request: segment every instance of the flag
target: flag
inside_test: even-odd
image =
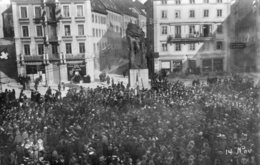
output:
[[[59,0],[56,0],[55,13],[55,17],[57,22],[58,21],[62,18],[61,11],[61,6],[58,1]]]
[[[0,59],[8,59],[8,53],[7,48],[3,48],[5,49],[1,50],[0,57]]]

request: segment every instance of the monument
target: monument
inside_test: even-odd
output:
[[[141,28],[137,25],[135,24],[129,23],[127,28],[126,31],[126,36],[128,41],[129,49],[129,80],[128,82],[130,86],[130,88],[135,88],[139,87],[139,89],[149,89],[151,86],[149,80],[149,74],[147,66],[146,51],[144,33]]]

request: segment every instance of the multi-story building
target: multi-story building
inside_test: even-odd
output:
[[[10,9],[10,2],[6,1],[0,1],[0,14],[4,13],[8,13],[6,11],[9,7]],[[0,16],[0,38],[6,37],[4,35],[4,21],[3,16]]]
[[[132,6],[133,6],[133,2],[130,0],[113,0],[113,1],[119,9],[122,15],[122,20],[121,24],[122,30],[122,36],[120,37],[126,37],[126,31],[128,24],[128,23],[132,23],[137,24],[138,22],[137,23],[138,17],[138,15],[131,10]]]
[[[231,70],[234,72],[256,72],[259,65],[257,57],[257,50],[259,50],[258,40],[260,39],[258,34],[259,28],[257,21],[259,21],[259,9],[257,1],[251,0],[240,0],[231,5],[231,22],[232,26],[230,26],[230,43],[231,41],[230,60]]]
[[[100,65],[104,65],[102,64],[101,63],[100,56],[103,50],[106,49],[107,45],[107,16],[108,12],[106,10],[105,6],[98,0],[91,0],[92,14],[92,26],[93,44],[93,49],[95,57],[95,69],[96,71],[100,71]]]
[[[78,73],[82,76],[89,75],[93,81],[94,75],[94,60],[92,45],[92,36],[91,5],[90,0],[43,0],[12,0],[13,22],[14,22],[15,38],[18,72],[20,74],[26,74],[32,78],[39,77],[41,75],[47,84],[52,83],[57,83],[70,80]]]
[[[203,73],[228,71],[229,50],[228,25],[229,27],[228,20],[230,13],[230,0],[153,0],[153,14],[154,42],[154,52],[159,52],[159,58],[155,58],[154,65],[156,71],[163,70],[174,72],[185,71],[194,72],[199,70]]]

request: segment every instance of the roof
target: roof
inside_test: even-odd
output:
[[[107,10],[120,14],[121,14],[121,12],[117,5],[116,6],[114,2],[112,1],[114,0],[100,0],[100,1],[104,6]]]
[[[135,0],[133,3],[135,6],[136,7],[139,9],[145,9],[145,5],[138,0]]]
[[[146,13],[144,12],[145,8],[145,5],[139,1],[137,0],[133,2],[133,6],[137,11],[138,9],[139,14],[144,15],[142,16],[146,16]]]
[[[107,14],[106,7],[102,4],[104,3],[100,2],[100,0],[91,0],[91,7],[92,11],[97,12],[103,14]]]
[[[116,4],[123,14],[128,15],[134,17],[138,17],[137,13],[134,12],[130,9],[134,7],[132,0],[113,0],[115,4]]]
[[[2,12],[2,16],[5,12],[6,13],[12,14],[12,6],[10,5],[7,9]]]

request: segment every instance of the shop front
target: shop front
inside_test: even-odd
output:
[[[224,71],[224,69],[223,58],[212,58],[208,59],[203,59],[202,62],[202,72],[205,73],[209,73],[211,72],[216,73],[220,73]]]
[[[183,65],[182,60],[173,60],[172,63],[172,72],[181,72],[183,68]]]
[[[25,67],[26,71],[26,75],[30,77],[31,81],[32,82],[33,82],[38,78],[41,76],[42,78],[42,82],[45,82],[45,76],[46,78],[45,73],[46,75],[45,65],[41,64],[35,65],[37,64],[27,64]]]

